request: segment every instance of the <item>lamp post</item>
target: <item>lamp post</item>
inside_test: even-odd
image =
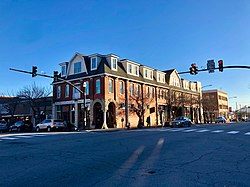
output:
[[[83,119],[83,128],[86,129],[86,82],[83,83],[83,88],[84,100],[84,104]]]
[[[232,120],[233,114],[233,112],[230,112],[229,110],[228,117],[231,121]],[[237,98],[237,96],[232,96],[228,98],[228,100]],[[234,113],[235,115],[237,121],[237,114],[236,116],[237,106],[237,101],[236,103],[236,108]],[[232,111],[233,111],[233,110],[232,109]]]
[[[206,85],[202,86],[202,89],[206,87],[209,87],[213,85],[210,84],[208,85]]]

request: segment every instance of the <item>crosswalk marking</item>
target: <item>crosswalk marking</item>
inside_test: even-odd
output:
[[[191,129],[187,130],[182,131],[184,132],[192,132],[198,130],[196,129]]]
[[[34,134],[31,136],[38,137],[43,137],[48,135],[42,134]]]
[[[198,132],[205,132],[210,131],[206,129],[202,129],[204,130],[195,131]]]
[[[245,135],[250,135],[250,132],[246,132],[248,133],[245,133]]]
[[[226,133],[230,134],[236,134],[240,132],[238,131],[230,131]]]
[[[4,137],[0,139],[3,140],[15,140],[20,138],[10,137]]]
[[[172,129],[169,131],[174,132],[183,131],[183,129]]]
[[[28,135],[19,135],[21,136],[16,136],[14,137],[21,138],[32,138],[32,136]]]
[[[212,131],[210,132],[217,133],[224,132],[224,130],[214,130],[216,131]]]

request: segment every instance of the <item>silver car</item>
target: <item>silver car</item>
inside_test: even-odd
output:
[[[52,130],[64,130],[66,128],[65,124],[62,120],[58,119],[46,119],[44,120],[40,123],[36,125],[36,130],[37,132],[41,130],[47,130],[49,132]]]

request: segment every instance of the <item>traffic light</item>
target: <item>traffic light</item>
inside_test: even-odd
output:
[[[219,71],[223,72],[223,60],[220,60],[218,61]]]
[[[38,76],[37,75],[37,66],[32,66],[32,77]]]
[[[58,81],[58,71],[54,71],[54,75],[53,78],[54,76],[54,81]]]
[[[195,63],[192,63],[190,69],[190,74],[195,75],[193,74],[198,74],[198,68],[197,68]]]

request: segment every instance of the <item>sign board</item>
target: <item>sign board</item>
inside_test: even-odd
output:
[[[208,60],[207,63],[207,68],[209,71],[209,73],[214,73],[215,65],[215,64],[214,60]]]

